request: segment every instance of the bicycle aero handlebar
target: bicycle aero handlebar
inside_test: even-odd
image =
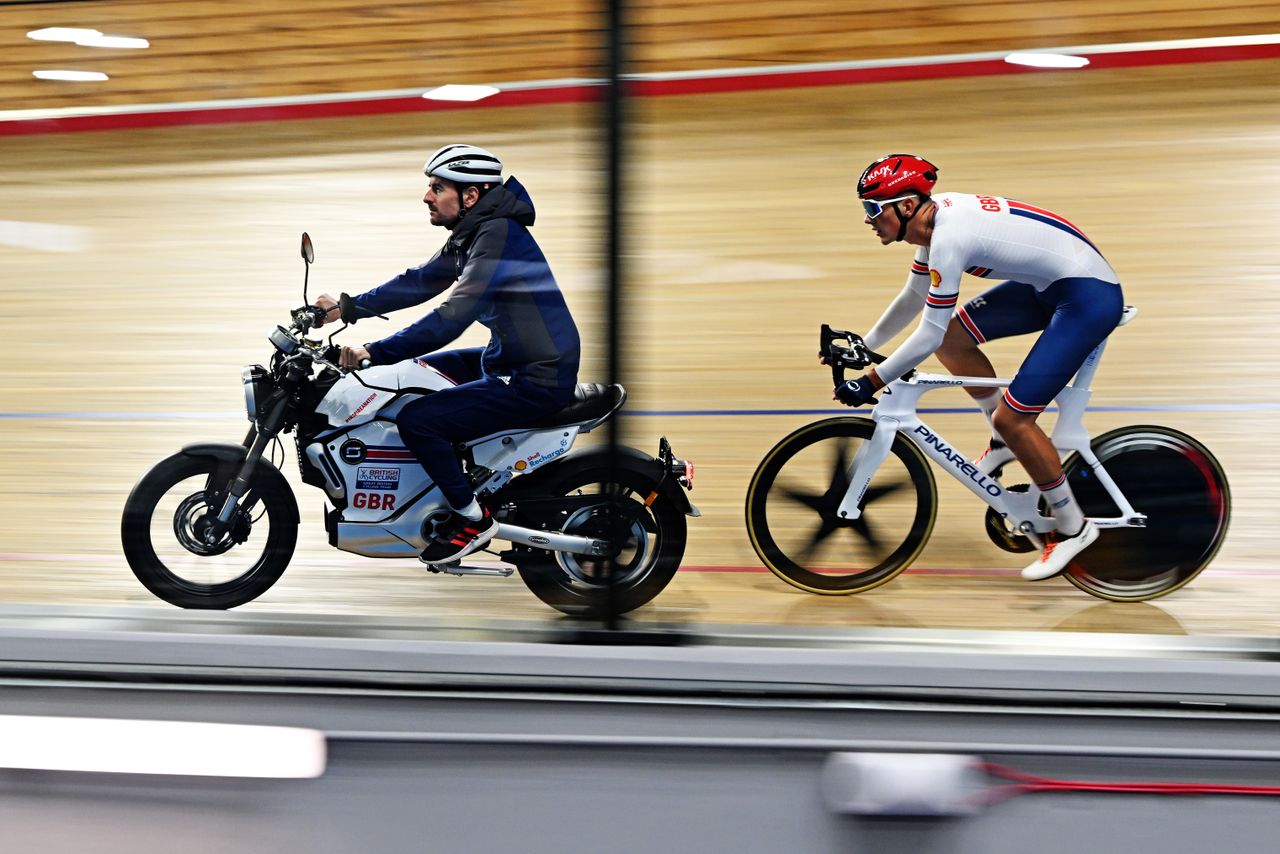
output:
[[[830,328],[826,323],[821,326],[819,355],[825,359],[832,372],[833,384],[837,386],[845,382],[845,369],[862,370],[871,364],[883,362],[886,357],[867,348],[861,336],[852,332]],[[845,341],[848,345],[841,345],[839,341]]]

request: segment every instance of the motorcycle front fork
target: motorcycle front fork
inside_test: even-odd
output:
[[[242,443],[248,450],[247,455],[230,485],[223,503],[217,514],[215,522],[206,529],[204,537],[208,543],[216,543],[229,529],[237,508],[248,511],[249,507],[240,507],[240,501],[248,490],[249,484],[257,464],[271,440],[276,435],[275,431],[259,431],[254,424],[249,430]]]

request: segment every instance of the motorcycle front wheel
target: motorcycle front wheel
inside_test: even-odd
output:
[[[154,595],[174,605],[191,609],[229,609],[253,600],[270,588],[281,576],[293,555],[297,534],[296,504],[283,478],[257,477],[243,498],[228,531],[211,543],[206,533],[226,495],[229,467],[212,457],[178,453],[160,462],[138,482],[126,502],[120,531],[125,557],[136,578]]]
[[[571,469],[548,482],[526,500],[560,502],[557,530],[564,533],[607,540],[615,544],[612,559],[562,552],[549,552],[520,545],[508,555],[528,587],[543,603],[572,616],[596,618],[627,613],[646,604],[663,591],[675,575],[684,553],[687,529],[684,513],[662,492],[646,504],[654,484],[651,476],[622,467],[611,480],[605,468]],[[528,518],[518,524],[533,524]]]

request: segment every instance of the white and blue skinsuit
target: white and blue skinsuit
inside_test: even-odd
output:
[[[918,315],[922,315],[918,328],[875,371],[885,384],[910,371],[940,346],[953,314],[977,343],[1043,330],[1004,394],[1005,403],[1020,413],[1039,413],[1063,389],[1094,348],[1117,326],[1124,306],[1118,276],[1091,241],[1079,229],[1057,214],[1025,203],[993,196],[945,193],[932,196],[936,209],[929,246],[918,248],[906,285],[864,339],[872,350],[879,349]],[[961,275],[965,274],[1006,280],[958,308]]]

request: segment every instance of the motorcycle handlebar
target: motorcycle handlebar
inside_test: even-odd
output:
[[[294,319],[294,325],[299,331],[304,333],[323,324],[326,316],[326,311],[318,306],[312,305],[306,305],[291,312]]]

